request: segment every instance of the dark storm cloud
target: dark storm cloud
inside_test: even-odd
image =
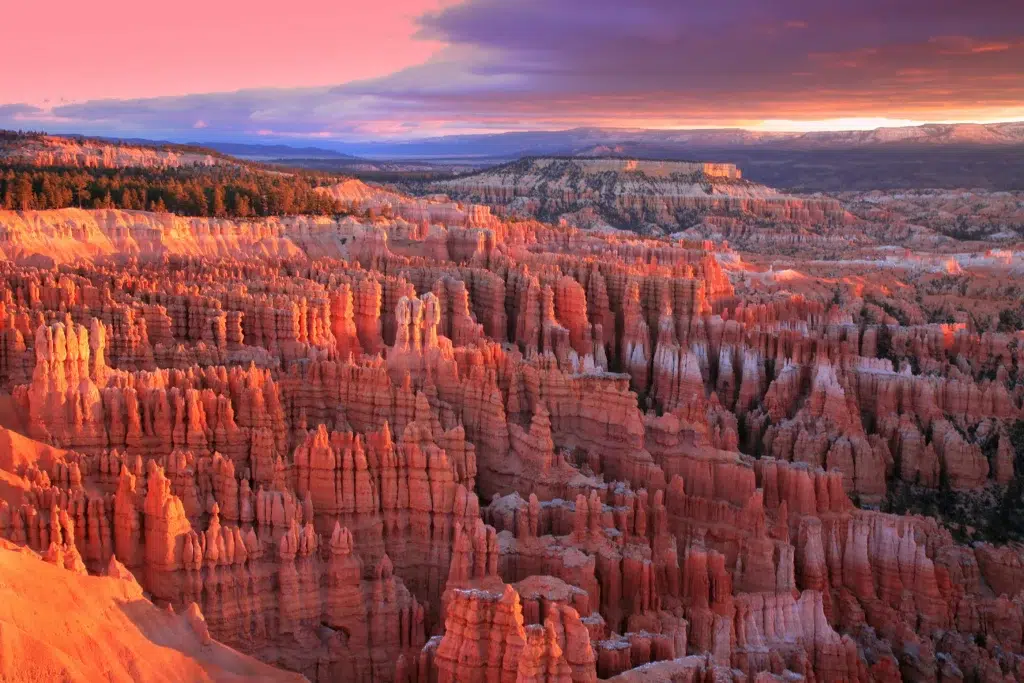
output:
[[[472,0],[420,19],[424,36],[483,49],[495,57],[483,60],[477,67],[526,76],[536,96],[556,94],[590,97],[649,96],[655,106],[659,97],[673,103],[706,104],[737,114],[761,115],[759,101],[837,105],[847,96],[852,103],[874,100],[907,108],[936,103],[928,92],[907,92],[900,72],[913,69],[941,76],[954,105],[958,95],[973,103],[980,98],[1020,103],[1024,78],[1024,3],[1014,0],[866,0],[859,2],[728,0],[710,2],[687,0],[558,0]],[[1005,82],[1016,74],[1017,83]]]

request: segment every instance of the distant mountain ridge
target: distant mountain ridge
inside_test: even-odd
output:
[[[134,145],[199,147],[240,158],[261,159],[340,159],[385,160],[424,158],[445,159],[509,159],[530,156],[614,155],[637,156],[636,149],[659,150],[712,149],[816,151],[885,148],[906,145],[921,148],[940,148],[952,146],[974,146],[991,147],[1024,146],[1024,121],[985,124],[963,123],[878,128],[870,130],[795,132],[762,131],[737,128],[701,129],[658,129],[579,127],[570,129],[453,135],[404,140],[374,140],[362,142],[325,140],[315,145],[295,146],[280,138],[257,142],[244,140],[167,141],[132,138],[94,138],[66,135],[60,137],[117,142]]]
[[[276,160],[303,159],[359,160],[359,157],[334,150],[311,146],[297,147],[281,144],[266,144],[223,142],[193,143],[201,145],[225,154],[244,159],[259,160],[272,159]]]
[[[905,143],[931,145],[1024,145],[1024,122],[1007,122],[1005,123],[983,124],[962,123],[954,124],[926,124],[922,126],[881,128],[863,131],[828,131],[804,133],[791,141],[794,145],[825,146],[849,146],[884,145]]]
[[[450,158],[541,156],[585,154],[597,146],[669,146],[676,149],[724,149],[837,150],[902,145],[945,147],[957,145],[1011,146],[1024,145],[1024,121],[987,124],[928,124],[911,127],[879,128],[872,130],[805,132],[780,132],[739,129],[691,129],[669,130],[610,128],[579,128],[557,131],[536,131],[457,135],[404,141],[379,141],[363,143],[335,143],[330,146],[355,155],[373,158],[404,158],[421,157]]]
[[[116,157],[126,156],[124,146],[157,147],[157,159],[101,159],[98,164],[125,164],[224,163],[272,165],[330,173],[358,175],[381,182],[400,182],[418,174],[428,180],[528,157],[617,157],[667,160],[707,159],[739,166],[749,180],[794,192],[865,191],[875,189],[970,188],[1003,191],[1024,190],[1024,121],[992,124],[939,124],[858,131],[791,133],[727,129],[668,130],[591,128],[450,136],[411,140],[384,140],[365,142],[345,142],[317,139],[315,146],[295,147],[283,139],[213,141],[185,144],[135,139],[103,139],[66,136],[58,138],[80,144],[101,140],[112,145]],[[5,137],[16,138],[22,134],[0,132],[0,157],[4,156]],[[84,158],[66,159],[80,164]]]

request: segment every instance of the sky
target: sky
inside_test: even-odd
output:
[[[402,139],[460,133],[563,129],[581,126],[664,128],[741,127],[764,130],[829,130],[958,121],[986,122],[1024,119],[1024,3],[1020,0],[499,0],[177,0],[167,3],[120,0],[17,0],[4,8],[0,39],[0,127],[179,140],[283,140],[312,145],[318,140]]]

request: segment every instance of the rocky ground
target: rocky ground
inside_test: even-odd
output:
[[[619,158],[532,157],[442,181],[405,184],[412,189],[443,192],[461,200],[490,204],[500,216],[536,218],[589,229],[624,230],[649,236],[671,235],[683,239],[724,241],[742,250],[804,257],[843,254],[851,247],[896,245],[931,251],[954,250],[974,241],[1001,245],[1019,243],[1024,235],[1024,194],[1018,191],[958,190],[877,190],[858,192],[787,194],[745,179],[734,165]]]
[[[760,253],[702,241],[583,230],[438,197],[416,198],[350,181],[324,190],[354,209],[341,218],[195,219],[132,210],[0,212],[0,388],[0,513],[1,561],[43,564],[12,545],[41,554],[49,582],[105,581],[144,606],[200,646],[180,648],[196,678],[262,677],[253,661],[210,664],[212,640],[310,680],[403,683],[510,681],[1010,681],[1024,678],[1024,565],[1019,537],[1024,371],[1017,250],[972,247],[907,250],[851,237],[838,255]],[[47,625],[34,630],[0,607],[0,627],[17,626],[42,643],[58,640]],[[68,645],[61,666],[91,667],[83,647]]]

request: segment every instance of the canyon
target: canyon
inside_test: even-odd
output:
[[[733,164],[596,157],[559,158],[527,157],[518,161],[427,185],[430,190],[442,192],[459,199],[502,207],[509,215],[527,215],[555,221],[563,220],[588,228],[607,226],[653,232],[673,232],[690,227],[702,215],[728,216],[741,215],[801,222],[843,222],[846,213],[836,200],[821,198],[796,198],[742,179],[742,173]]]
[[[345,214],[226,218],[116,209],[0,210],[0,676],[15,663],[41,658],[38,671],[83,680],[101,669],[113,680],[151,680],[170,670],[181,680],[293,680],[398,683],[721,681],[1012,681],[1024,678],[1024,516],[1024,353],[1018,245],[954,240],[921,222],[923,198],[792,196],[746,181],[733,165],[591,158],[537,160],[446,181],[419,196],[347,179],[317,189],[346,208]],[[660,228],[640,234],[598,224],[629,214]],[[936,222],[970,212],[946,196]],[[31,619],[44,594],[62,618]],[[1018,207],[1005,197],[992,205],[1012,222]]]
[[[400,184],[429,200],[435,192],[467,202],[483,202],[498,216],[511,219],[532,218],[586,229],[606,231],[622,230],[650,237],[664,237],[729,244],[748,252],[821,257],[852,248],[875,248],[894,245],[929,251],[951,251],[967,241],[997,245],[1018,243],[1024,233],[1024,197],[1023,193],[965,188],[799,194],[788,194],[746,179],[734,164],[661,160],[598,155],[571,157],[532,157],[439,181]]]

